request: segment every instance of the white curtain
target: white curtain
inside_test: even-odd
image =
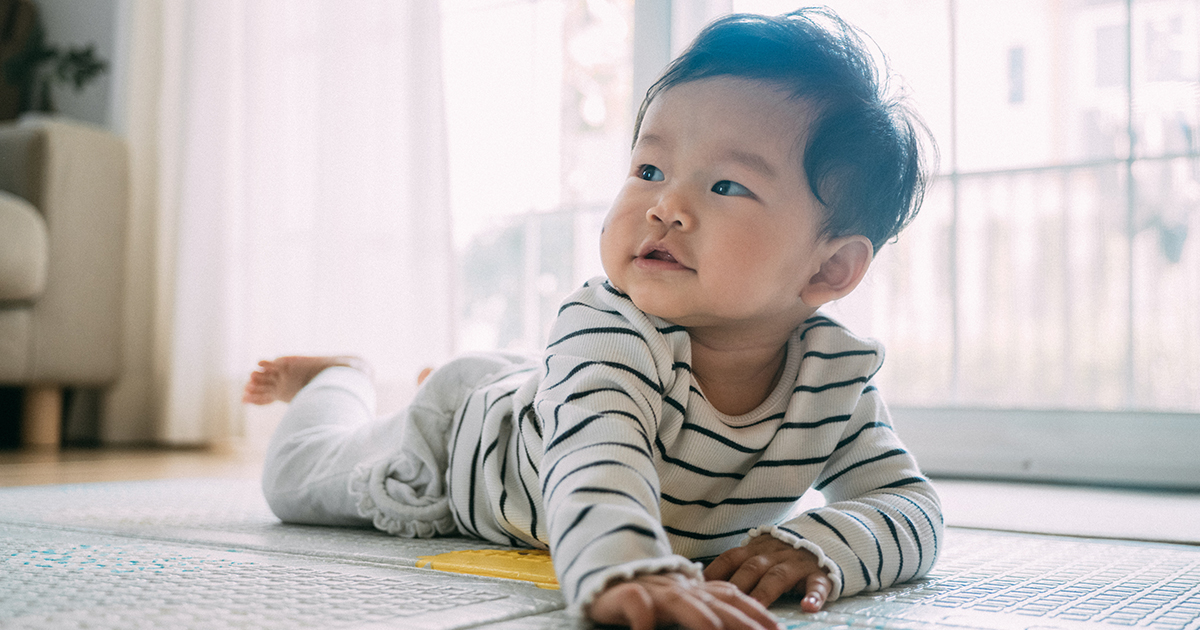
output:
[[[359,354],[373,363],[385,391],[406,393],[420,368],[446,360],[453,344],[452,263],[441,75],[438,3],[422,0],[181,0],[163,5],[163,56],[158,127],[158,340],[154,351],[160,384],[158,441],[181,444],[211,443],[255,429],[244,425],[247,411],[239,403],[241,384],[258,359],[287,354]]]

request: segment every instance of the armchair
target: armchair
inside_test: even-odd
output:
[[[25,387],[22,433],[25,445],[55,447],[61,439],[62,388],[69,386],[104,386],[115,382],[121,369],[122,325],[126,227],[129,204],[128,156],[124,140],[102,129],[58,118],[36,117],[0,125],[0,384]]]

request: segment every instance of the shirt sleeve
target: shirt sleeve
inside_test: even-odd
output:
[[[883,588],[923,576],[933,567],[942,541],[943,524],[939,500],[936,493],[894,431],[885,405],[875,386],[867,384],[832,454],[812,487],[822,492],[828,503],[823,507],[810,510],[783,524],[758,528],[749,532],[750,537],[766,534],[814,553],[835,584],[830,599]]]
[[[699,565],[672,553],[659,511],[660,485],[654,462],[654,440],[663,411],[665,386],[674,376],[670,349],[649,320],[631,323],[628,318],[639,314],[613,312],[611,301],[568,300],[554,325],[545,357],[544,376],[534,404],[544,428],[544,450],[540,473],[551,550],[560,587],[568,603],[576,607],[586,606],[609,581],[645,573],[677,571],[702,580]],[[606,284],[595,291],[610,290]]]

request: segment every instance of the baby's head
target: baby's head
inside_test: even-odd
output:
[[[901,101],[886,94],[875,63],[858,32],[827,9],[808,8],[775,17],[742,14],[726,16],[705,28],[682,55],[675,59],[646,95],[635,125],[635,146],[648,108],[655,99],[671,88],[707,78],[730,77],[766,83],[805,104],[808,115],[797,117],[794,129],[777,129],[778,134],[791,134],[800,144],[795,152],[812,193],[824,208],[823,236],[863,235],[870,240],[876,252],[908,224],[919,209],[927,177],[921,138],[931,138],[917,116]]]
[[[862,279],[876,251],[906,225],[918,208],[925,180],[915,121],[901,105],[882,95],[874,64],[855,31],[827,11],[808,10],[777,17],[734,15],[709,25],[649,91],[637,121],[629,173],[606,219],[600,240],[601,260],[610,282],[644,311],[697,333],[720,330],[741,338],[763,339],[785,337],[820,306],[849,294]]]

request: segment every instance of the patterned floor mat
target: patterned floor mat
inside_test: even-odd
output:
[[[525,582],[447,573],[416,567],[421,558],[470,550],[501,548],[461,537],[408,541],[371,530],[284,525],[271,514],[254,481],[223,479],[175,480],[0,488],[0,628],[294,628],[455,628],[484,627],[502,630],[581,629],[589,626],[564,610],[560,594]],[[1200,547],[1106,541],[949,529],[938,566],[925,580],[839,601],[816,615],[801,614],[795,601],[782,601],[771,608],[790,628],[809,630],[881,629],[1094,630],[1141,628],[1152,630],[1200,630]]]

